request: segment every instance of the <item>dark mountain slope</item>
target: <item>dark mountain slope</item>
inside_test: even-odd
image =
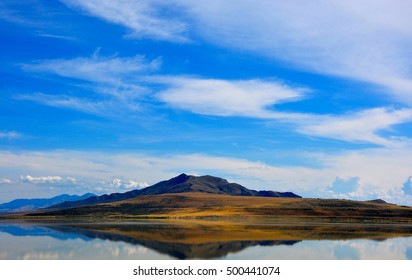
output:
[[[210,176],[203,176],[199,177],[182,174],[178,176],[169,180],[160,182],[148,188],[142,190],[140,194],[145,195],[149,195],[171,193],[198,192],[218,194],[236,195],[245,196],[255,196],[258,191],[250,190],[238,184],[234,183],[230,183],[226,180],[221,178]]]
[[[105,203],[120,201],[129,199],[144,195],[153,195],[173,193],[199,192],[203,193],[222,194],[237,196],[251,196],[274,197],[282,197],[299,198],[301,197],[291,192],[256,191],[248,189],[236,183],[230,183],[226,180],[221,178],[210,176],[196,176],[181,174],[180,175],[171,179],[164,181],[143,189],[130,191],[123,193],[114,193],[109,195],[95,196],[84,200],[72,202],[66,202],[54,205],[49,209],[60,209]]]

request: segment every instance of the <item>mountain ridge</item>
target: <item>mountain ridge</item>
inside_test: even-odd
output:
[[[74,195],[64,194],[56,196],[49,198],[17,199],[4,203],[0,204],[0,213],[17,212],[34,210],[44,208],[66,201],[70,201],[83,200],[96,195],[91,193],[87,193],[83,195]]]
[[[138,189],[123,193],[115,193],[92,197],[82,200],[71,202],[64,202],[50,206],[48,209],[60,209],[113,202],[125,200],[145,195],[153,195],[177,193],[194,192],[217,194],[223,194],[237,196],[249,196],[272,197],[302,198],[302,197],[291,192],[259,191],[249,189],[237,183],[230,183],[225,179],[208,175],[200,176],[188,175],[183,173],[168,180],[165,180],[143,189]]]
[[[61,203],[48,208],[5,216],[0,218],[17,219],[82,218],[105,219],[117,218],[128,219],[228,219],[234,220],[257,219],[274,219],[287,221],[300,220],[321,222],[390,223],[412,223],[412,207],[400,206],[394,204],[386,203],[382,200],[358,201],[338,199],[302,198],[294,193],[286,192],[262,191],[252,190],[236,183],[231,183],[224,179],[207,175],[203,177],[183,174],[142,189],[138,189],[123,193],[115,193],[92,197],[78,201]]]
[[[335,199],[303,198],[299,199],[293,198],[284,198],[249,196],[238,196],[193,192],[184,193],[172,193],[138,196],[131,199],[114,202],[61,209],[42,209],[42,211],[33,211],[24,214],[24,218],[49,219],[62,218],[125,219],[205,219],[219,220],[226,219],[238,221],[261,219],[277,220],[289,223],[296,220],[300,221],[354,223],[412,223],[412,207],[400,206],[391,204]],[[23,219],[23,216],[16,216],[15,218]]]

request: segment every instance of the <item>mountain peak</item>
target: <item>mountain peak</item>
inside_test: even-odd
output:
[[[192,177],[184,173],[181,173],[181,174],[175,177],[168,180],[166,180],[174,183],[180,183],[185,181],[189,178]]]
[[[225,179],[209,175],[200,176],[188,175],[183,173],[175,177],[158,183],[152,186],[146,188],[140,191],[138,195],[153,195],[169,193],[176,193],[195,192],[241,196],[256,196],[279,197],[301,197],[291,193],[284,193],[269,191],[258,191],[249,189],[239,184],[234,183],[230,183]]]

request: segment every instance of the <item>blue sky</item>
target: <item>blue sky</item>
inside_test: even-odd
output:
[[[146,186],[182,173],[221,176],[251,188],[290,191],[309,197],[334,197],[364,200],[378,198],[401,204],[412,204],[412,55],[411,4],[406,1],[268,1],[219,1],[157,0],[153,1],[109,0],[7,1],[0,2],[0,203],[18,197],[48,197],[63,193],[73,194],[119,192]]]

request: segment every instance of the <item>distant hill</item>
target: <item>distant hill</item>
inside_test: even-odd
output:
[[[194,192],[214,194],[222,194],[236,196],[276,197],[301,198],[301,197],[291,192],[258,191],[249,189],[241,185],[234,183],[230,183],[224,179],[207,175],[205,176],[197,176],[182,174],[173,178],[156,184],[143,189],[133,190],[128,192],[122,193],[104,194],[106,195],[92,197],[82,200],[71,202],[65,202],[51,206],[50,209],[62,209],[96,204],[113,202],[125,200],[145,195],[154,195],[178,193],[190,193]]]
[[[301,198],[301,197],[291,192],[258,191],[249,189],[236,183],[230,183],[224,179],[208,175],[204,176],[197,176],[182,174],[169,180],[160,182],[150,187],[143,189],[140,193],[140,195],[150,195],[172,193],[199,192],[203,193],[220,194],[239,196],[249,196],[272,197],[280,197]]]
[[[389,204],[387,202],[381,199],[376,199],[372,200],[365,201],[367,202],[381,204]]]
[[[64,194],[50,198],[46,198],[24,199],[17,199],[6,203],[0,204],[0,212],[4,213],[8,212],[12,212],[29,211],[48,207],[52,205],[66,201],[70,201],[83,200],[96,195],[88,193],[81,196]]]

